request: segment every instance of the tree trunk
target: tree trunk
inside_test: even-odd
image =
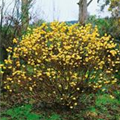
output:
[[[22,24],[22,30],[25,31],[26,31],[29,24],[29,0],[22,0],[22,7],[21,5],[22,9],[21,7],[22,14],[21,16],[22,18],[21,17]]]
[[[87,19],[87,0],[79,0],[79,4],[78,2],[79,8],[79,20],[78,20],[80,24],[84,25]]]

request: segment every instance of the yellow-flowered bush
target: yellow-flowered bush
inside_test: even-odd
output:
[[[4,60],[5,64],[4,69],[7,69],[7,74],[4,81],[4,88],[11,92],[16,93],[26,93],[28,92],[32,93],[37,97],[41,100],[48,102],[57,103],[63,105],[70,106],[68,107],[73,108],[78,105],[78,101],[81,95],[87,92],[92,92],[100,89],[102,90],[107,85],[113,84],[117,82],[115,75],[118,71],[117,67],[120,63],[120,53],[117,48],[117,44],[113,42],[113,39],[109,36],[106,35],[100,38],[97,27],[93,28],[89,23],[85,26],[79,26],[79,24],[75,24],[71,26],[69,26],[64,23],[53,22],[49,25],[43,22],[42,26],[32,30],[28,29],[28,34],[22,37],[21,42],[14,38],[15,47],[13,48],[9,47],[7,50],[9,53],[8,59]]]

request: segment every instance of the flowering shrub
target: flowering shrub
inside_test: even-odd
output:
[[[93,28],[89,23],[85,26],[79,26],[79,24],[75,24],[71,26],[67,26],[65,23],[53,22],[49,25],[43,22],[42,26],[32,30],[28,29],[28,34],[22,37],[21,42],[14,38],[15,47],[13,48],[9,47],[7,50],[9,53],[8,59],[4,60],[5,64],[2,69],[7,69],[7,74],[4,81],[4,88],[8,90],[9,92],[20,93],[20,92],[25,93],[29,92],[35,94],[41,100],[49,102],[56,103],[70,107],[71,109],[77,106],[80,96],[85,93],[90,91],[91,92],[95,91],[99,89],[104,90],[104,87],[109,84],[113,84],[117,82],[117,78],[113,75],[119,71],[117,67],[120,63],[120,52],[117,48],[117,44],[113,42],[113,39],[109,36],[106,35],[100,38],[97,27]]]

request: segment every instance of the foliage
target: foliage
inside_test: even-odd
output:
[[[110,0],[110,5],[108,10],[112,12],[112,15],[115,17],[120,17],[119,14],[120,16],[120,1],[118,0]]]
[[[109,6],[108,10],[110,11],[113,17],[120,17],[119,14],[120,16],[120,1],[118,0],[103,0],[102,6],[101,7],[101,11],[103,11],[106,6],[109,5]],[[98,0],[98,3],[102,1]]]
[[[76,112],[77,111],[72,111],[74,112],[69,114],[71,115],[61,115],[65,117],[63,118],[70,120],[68,119],[73,120],[85,120],[83,119],[92,120],[105,120],[109,119],[110,120],[114,120],[112,119],[119,120],[120,118],[120,114],[119,116],[120,110],[120,102],[115,96],[113,99],[113,96],[109,94],[103,93],[98,93],[100,94],[96,93],[98,94],[94,94],[95,99],[96,98],[92,104],[92,102],[94,100],[90,100],[91,101],[91,102],[91,103],[87,103],[86,106],[81,109],[80,110]],[[90,99],[88,99],[84,101],[86,104],[86,101],[90,101],[88,100]],[[88,95],[91,96],[92,96],[92,94]]]
[[[118,120],[120,117],[119,112],[120,112],[119,108],[120,110],[120,101],[111,95],[107,94],[99,95],[101,94],[97,95],[97,98],[94,106],[90,107],[90,109],[89,109],[91,113],[94,113],[95,117],[103,119],[110,119],[110,120],[114,119]]]
[[[108,22],[110,26],[108,30],[106,29],[112,36],[118,39],[120,39],[120,34],[119,36],[120,30],[120,26],[119,28],[120,24],[120,0],[104,0],[102,7],[101,5],[101,9],[102,11],[105,7],[105,6],[109,5],[108,12],[109,10],[111,14],[111,18],[110,18],[106,21]],[[97,0],[99,1],[101,0]]]
[[[5,16],[6,19],[4,21],[4,25],[2,26],[0,26],[1,28],[1,44],[0,42],[1,46],[1,59],[2,61],[7,58],[7,53],[6,48],[11,47],[9,46],[13,46],[13,44],[12,40],[16,37],[18,37],[22,35],[21,30],[21,26],[19,22],[16,18],[13,17],[15,16]]]
[[[90,16],[87,21],[87,23],[91,23],[93,26],[97,25],[100,35],[102,36],[106,33],[110,34],[110,30],[111,24],[109,20],[107,19],[100,18],[96,18],[96,16]]]
[[[107,120],[105,119],[114,120],[112,119],[119,120],[120,118],[120,114],[119,116],[120,110],[120,103],[119,99],[116,98],[109,94],[103,93],[97,94],[99,93],[95,94],[94,93],[94,97],[96,97],[96,98],[92,104],[92,99],[89,100],[90,96],[92,97],[93,95],[91,94],[89,94],[89,98],[83,101],[86,103],[87,101],[91,101],[89,104],[89,102],[84,106],[81,109],[81,105],[77,111],[77,109],[73,111],[74,110],[67,111],[69,110],[66,110],[62,111],[61,109],[57,110],[54,111],[53,109],[44,110],[33,108],[33,106],[29,104],[27,104],[20,106],[16,106],[7,110],[3,112],[2,112],[1,116],[1,120],[15,119],[20,120],[82,120],[86,119],[91,120]],[[84,99],[85,95],[81,97]]]
[[[42,19],[41,19],[37,21],[34,21],[32,25],[31,26],[35,28],[36,27],[40,26],[46,21]],[[29,24],[29,26],[30,26],[30,25]]]
[[[17,120],[44,120],[42,119],[49,120],[61,120],[60,115],[53,113],[50,115],[50,117],[42,115],[40,115],[36,113],[35,114],[32,110],[32,105],[26,104],[21,106],[20,106],[9,109],[1,113],[1,120],[6,120],[10,119],[14,120],[12,119]]]
[[[2,120],[7,119],[7,118],[10,119],[25,120],[25,119],[28,120],[38,120],[42,117],[38,115],[31,112],[32,106],[30,105],[26,105],[24,106],[23,106],[12,108],[2,113]]]
[[[48,103],[66,106],[72,109],[78,105],[79,98],[84,94],[90,92],[95,92],[100,89],[104,90],[106,86],[109,87],[109,86],[118,82],[117,78],[115,77],[115,73],[118,73],[118,67],[120,63],[120,52],[117,47],[117,45],[110,36],[106,35],[100,38],[97,27],[94,28],[89,24],[83,27],[76,24],[69,26],[64,23],[52,22],[48,27],[46,23],[44,23],[40,26],[32,31],[28,28],[28,35],[22,36],[22,40],[14,39],[13,42],[16,45],[12,48],[10,46],[7,50],[9,54],[8,59],[5,60],[5,65],[0,66],[4,69],[4,88],[10,92],[10,95],[14,94],[16,96],[20,97],[21,93],[26,95],[29,94],[29,98],[31,97],[36,100],[43,101]]]
[[[96,16],[90,16],[87,21],[87,23],[91,23],[93,26],[97,25],[98,27],[99,32],[102,37],[105,33],[106,33],[110,35],[114,38],[118,40],[119,43],[120,41],[119,42],[120,39],[120,34],[119,36],[120,30],[120,26],[119,28],[120,24],[119,18],[111,18],[113,17],[109,18],[96,18]]]

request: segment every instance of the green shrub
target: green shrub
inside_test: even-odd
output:
[[[120,42],[120,33],[119,35],[120,31],[120,26],[119,28],[120,24],[119,18],[111,18],[113,17],[109,18],[96,18],[96,16],[90,16],[88,19],[87,23],[91,23],[94,27],[96,24],[98,27],[99,32],[102,37],[105,33],[106,33],[110,35],[114,38],[117,39],[118,42]]]
[[[41,26],[32,30],[34,31],[29,30],[27,35],[23,36],[21,41],[14,39],[12,43],[15,43],[15,47],[11,48],[10,46],[7,50],[9,53],[8,59],[5,60],[5,66],[2,67],[8,72],[4,72],[4,88],[10,92],[10,95],[13,94],[19,97],[24,93],[25,95],[29,93],[29,97],[40,101],[44,101],[48,103],[66,106],[70,107],[71,109],[77,106],[79,98],[85,93],[94,92],[107,86],[114,84],[118,82],[117,78],[115,77],[115,73],[118,73],[118,67],[120,64],[120,57],[119,59],[120,52],[117,47],[117,45],[110,36],[106,35],[100,38],[97,27],[94,28],[89,24],[83,27],[76,24],[69,26],[64,23],[54,22],[48,26],[45,22]]]

